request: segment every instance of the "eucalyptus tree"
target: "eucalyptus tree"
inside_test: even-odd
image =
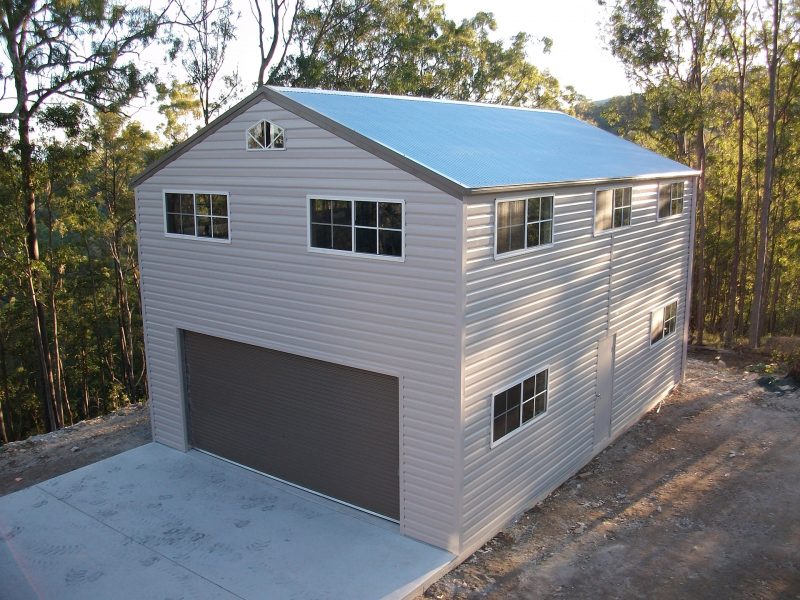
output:
[[[714,74],[723,52],[725,42],[723,34],[723,3],[716,0],[615,0],[611,6],[608,28],[610,50],[622,62],[630,79],[642,87],[649,97],[667,96],[671,110],[658,111],[662,127],[680,132],[675,153],[679,159],[691,154],[693,166],[701,171],[696,190],[697,220],[697,242],[695,252],[694,316],[697,341],[702,344],[705,329],[706,295],[706,232],[705,211],[708,120],[713,118]]]
[[[18,192],[24,218],[28,264],[26,279],[38,366],[38,386],[46,429],[51,430],[59,426],[54,403],[56,395],[52,358],[48,336],[48,309],[40,297],[41,269],[37,228],[37,192],[34,179],[34,148],[31,131],[37,117],[48,105],[61,100],[84,102],[102,110],[117,109],[142,92],[152,77],[137,66],[137,55],[155,36],[163,16],[145,7],[130,7],[101,0],[82,0],[78,2],[63,2],[59,0],[1,0],[0,5],[0,39],[2,43],[2,83],[5,103],[10,109],[0,113],[0,120],[13,120],[16,131],[16,148],[19,155],[19,179]]]
[[[750,52],[750,32],[749,25],[752,7],[747,0],[741,0],[741,4],[723,6],[721,12],[722,23],[728,44],[728,49],[735,64],[737,84],[737,107],[736,111],[737,131],[737,153],[734,236],[728,286],[727,311],[725,323],[724,341],[727,346],[733,345],[736,315],[736,304],[739,293],[739,267],[741,258],[742,218],[744,201],[743,196],[744,159],[747,77],[752,59]]]
[[[800,9],[797,2],[784,2],[773,0],[769,6],[769,16],[765,17],[760,10],[761,23],[760,32],[767,67],[768,79],[766,150],[764,169],[763,190],[761,196],[755,278],[750,314],[749,345],[754,348],[759,347],[762,334],[767,292],[769,288],[767,273],[767,260],[770,232],[770,213],[774,194],[776,154],[779,113],[787,111],[789,103],[796,99],[797,82],[800,75]],[[790,76],[780,90],[780,72],[785,66]]]
[[[203,121],[205,125],[230,102],[234,100],[239,91],[241,80],[237,66],[225,74],[225,62],[230,44],[235,38],[239,13],[233,10],[232,0],[176,0],[178,15],[175,23],[179,28],[177,33],[171,37],[171,47],[168,56],[172,61],[181,56],[181,62],[198,99]]]
[[[256,23],[258,33],[259,69],[256,83],[258,87],[272,81],[272,73],[280,71],[287,56],[295,30],[295,20],[298,14],[304,8],[303,0],[250,0],[250,7]],[[331,6],[336,6],[340,0],[322,0]]]
[[[306,87],[320,87],[358,91],[417,95],[531,106],[559,107],[580,102],[581,97],[573,91],[562,92],[556,79],[529,62],[527,54],[535,43],[542,43],[546,52],[552,42],[545,38],[538,40],[520,32],[509,40],[495,39],[496,23],[491,13],[481,12],[459,22],[448,19],[443,5],[429,0],[325,0],[311,8],[301,7],[294,22],[293,42],[296,48],[273,73],[272,81]]]

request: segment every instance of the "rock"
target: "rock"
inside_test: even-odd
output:
[[[71,449],[71,452],[77,452],[81,449],[77,446],[73,446]]]
[[[582,522],[577,522],[571,529],[572,533],[576,535],[579,535],[585,532],[587,528],[586,523]]]

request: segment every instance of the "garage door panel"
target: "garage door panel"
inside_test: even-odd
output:
[[[307,488],[395,519],[399,518],[398,433],[399,403],[397,378],[185,331],[184,340],[191,443],[196,447]]]

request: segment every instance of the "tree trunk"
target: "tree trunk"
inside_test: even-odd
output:
[[[19,115],[18,124],[21,180],[21,191],[25,206],[24,215],[26,231],[26,242],[28,258],[27,280],[29,297],[31,304],[34,340],[33,340],[38,362],[37,378],[44,425],[47,432],[58,428],[54,410],[54,402],[55,396],[52,370],[47,339],[47,323],[44,305],[37,298],[38,278],[36,266],[39,261],[38,237],[36,221],[36,202],[33,181],[33,151],[30,141],[30,116],[24,106]]]
[[[54,387],[56,404],[56,416],[58,427],[63,427],[65,423],[64,418],[64,406],[66,399],[64,392],[62,365],[59,344],[58,317],[55,296],[55,291],[56,283],[52,282],[50,288],[50,304],[53,342],[52,340],[53,350]]]
[[[10,390],[8,382],[8,375],[6,363],[6,352],[3,337],[0,331],[0,379],[2,382],[2,388],[3,396],[0,402],[0,441],[3,445],[9,442],[9,436],[6,428],[4,411],[6,405],[10,403]],[[8,420],[11,424],[11,419]]]
[[[697,179],[696,194],[697,226],[697,240],[695,274],[696,278],[695,288],[696,292],[695,317],[696,338],[697,344],[702,345],[704,340],[706,300],[705,259],[705,170],[706,154],[704,134],[704,127],[701,125],[696,133],[696,168],[702,172]]]
[[[764,298],[766,257],[768,244],[768,233],[775,160],[776,98],[778,58],[778,30],[780,22],[780,3],[776,1],[773,5],[773,15],[771,49],[771,54],[768,58],[769,86],[769,97],[767,127],[767,143],[766,158],[764,170],[764,185],[763,194],[760,210],[760,221],[755,278],[749,337],[749,343],[752,348],[758,348],[760,343],[762,307]]]
[[[66,399],[66,391],[63,381],[63,372],[59,344],[59,337],[58,314],[56,302],[56,289],[60,286],[61,269],[54,264],[53,249],[53,222],[51,185],[48,181],[47,189],[45,194],[48,217],[48,249],[50,281],[49,290],[49,307],[51,312],[52,334],[52,357],[54,374],[55,413],[58,429],[65,425],[64,413],[64,406]]]
[[[87,357],[88,352],[84,341],[82,339],[82,344],[80,352],[81,368],[82,399],[81,410],[81,418],[85,420],[89,418],[90,395],[88,370]]]
[[[88,267],[92,291],[92,306],[95,317],[92,321],[92,329],[96,347],[96,357],[101,384],[99,392],[96,396],[96,400],[97,414],[101,414],[100,398],[102,398],[103,407],[106,406],[108,394],[108,386],[106,378],[106,374],[103,367],[104,347],[102,334],[99,327],[100,311],[98,300],[98,288],[96,280],[93,260],[89,241],[85,239],[85,243]]]
[[[747,40],[747,17],[743,9],[743,18],[742,59],[739,69],[738,85],[737,134],[737,152],[736,197],[734,235],[728,294],[728,309],[725,332],[724,345],[729,348],[733,345],[736,311],[736,301],[739,290],[738,283],[741,246],[742,228],[743,194],[742,190],[744,165],[745,96],[748,45]]]

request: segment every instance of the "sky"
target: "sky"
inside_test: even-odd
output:
[[[509,38],[520,30],[538,38],[546,36],[553,40],[553,46],[550,53],[532,52],[529,58],[537,67],[547,69],[558,79],[562,86],[571,85],[579,92],[593,100],[605,99],[613,96],[629,94],[631,90],[621,65],[606,48],[601,38],[605,17],[596,0],[451,0],[445,3],[447,15],[453,19],[467,18],[482,10],[493,13],[498,26],[497,33],[504,38]]]
[[[444,0],[447,16],[457,21],[469,17],[482,10],[493,13],[497,24],[497,36],[506,40],[521,30],[537,38],[546,36],[554,40],[551,52],[544,55],[540,44],[531,46],[529,60],[539,68],[546,69],[559,80],[562,86],[570,85],[593,101],[632,92],[622,67],[606,48],[602,38],[603,8],[598,5],[597,0]],[[258,69],[257,31],[249,0],[234,0],[234,7],[241,15],[238,25],[237,38],[229,49],[227,62],[229,66],[238,65],[241,78],[248,82],[256,80]],[[139,104],[135,117],[151,130],[160,119],[151,97],[150,101]],[[170,66],[163,61],[164,49],[153,46],[142,59],[158,67],[163,78],[170,70]]]

